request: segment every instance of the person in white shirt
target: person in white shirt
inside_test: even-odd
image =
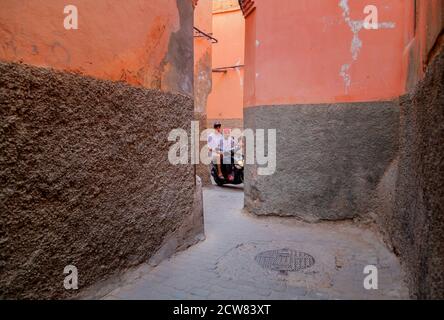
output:
[[[214,132],[209,135],[208,138],[208,146],[210,153],[211,151],[211,156],[217,167],[217,171],[218,176],[220,179],[224,179],[221,168],[221,162],[223,154],[222,149],[223,151],[223,142],[222,127],[221,123],[217,121],[213,124]]]
[[[229,129],[225,128],[224,130],[223,128],[223,133],[222,152],[224,153],[223,157],[224,155],[223,163],[230,164],[231,162],[231,151],[236,151],[238,146],[238,144],[233,136],[231,136],[231,129]]]

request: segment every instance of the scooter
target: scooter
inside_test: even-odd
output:
[[[226,184],[238,185],[244,183],[244,159],[243,155],[235,153],[235,150],[231,150],[223,153],[223,160],[221,163],[221,169],[224,179],[219,178],[218,174],[217,165],[213,161],[211,167],[211,174],[214,180],[218,186],[222,186]]]

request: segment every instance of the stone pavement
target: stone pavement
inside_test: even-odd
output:
[[[267,217],[255,217],[243,211],[243,189],[231,187],[220,188],[215,186],[204,189],[204,200],[206,239],[185,251],[178,253],[154,267],[142,265],[102,299],[407,299],[408,295],[397,258],[387,249],[376,232],[367,227],[358,226],[350,222],[326,222],[315,224],[304,223],[291,218]],[[370,264],[378,266],[378,290],[365,290],[363,284],[364,276],[363,271],[365,266]],[[262,258],[257,257],[262,251],[279,250],[280,260],[277,264],[287,267],[294,261],[293,267],[300,271],[275,271],[260,266],[260,262],[276,267],[273,263],[273,252],[266,252]],[[296,252],[292,259],[290,250],[306,253],[305,259],[296,259],[300,256]]]

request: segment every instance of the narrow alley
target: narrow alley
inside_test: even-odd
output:
[[[265,217],[259,218],[243,211],[243,190],[239,187],[227,187],[221,188],[214,186],[204,189],[204,200],[206,239],[198,244],[181,252],[153,267],[145,264],[126,274],[123,281],[116,284],[117,288],[108,293],[103,299],[215,299],[219,300],[234,299],[388,299],[408,299],[408,292],[403,281],[398,260],[386,247],[376,232],[365,226],[360,227],[350,222],[336,222],[317,224],[311,224],[297,221],[291,218]],[[259,265],[256,257],[265,251],[286,249],[309,254],[314,260],[311,266],[301,264],[301,270],[287,272],[268,269]],[[379,265],[379,290],[365,290],[363,284],[365,276],[363,272],[365,265]],[[281,267],[288,268],[285,262]]]
[[[444,0],[265,0],[71,0],[0,0],[0,300],[146,300],[169,316],[180,299],[203,308],[216,301],[252,300],[278,305],[283,300],[444,300]],[[290,308],[307,302],[283,302]]]

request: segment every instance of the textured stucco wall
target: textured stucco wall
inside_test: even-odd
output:
[[[378,221],[387,239],[401,259],[407,271],[412,296],[421,299],[444,299],[444,139],[444,51],[441,46],[441,52],[428,67],[425,77],[410,93],[401,99],[400,122],[400,144],[399,160],[393,163],[389,176],[384,178],[384,184],[380,186],[380,199],[379,203],[382,207],[378,211]]]
[[[245,128],[258,129],[277,129],[277,171],[271,176],[259,176],[255,165],[247,165],[245,175],[245,205],[248,210],[259,215],[267,214],[296,216],[309,221],[324,219],[329,220],[352,218],[359,215],[364,216],[370,211],[370,205],[375,194],[377,185],[389,165],[396,155],[398,136],[398,121],[399,113],[397,104],[390,102],[377,102],[373,103],[349,103],[341,104],[250,107],[244,110],[244,120]]]
[[[193,214],[193,201],[195,185],[192,165],[172,166],[168,160],[168,132],[174,128],[189,128],[193,113],[193,100],[187,96],[134,87],[128,85],[40,68],[1,62],[0,67],[0,166],[1,195],[0,210],[0,298],[37,298],[70,297],[74,293],[66,291],[63,286],[63,268],[72,263],[79,270],[79,285],[82,289],[117,272],[148,260],[172,233],[178,231]],[[190,234],[202,232],[202,222],[193,218],[197,223],[186,226]]]

